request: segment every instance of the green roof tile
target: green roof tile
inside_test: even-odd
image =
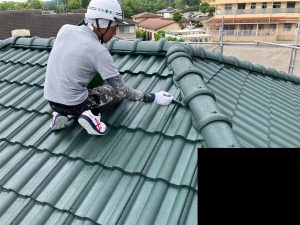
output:
[[[58,132],[50,132],[51,109],[43,97],[43,88],[48,57],[55,39],[35,38],[10,38],[0,42],[0,201],[1,224],[7,224],[13,221],[19,224],[150,224],[197,224],[198,181],[197,148],[208,147],[300,147],[299,134],[300,97],[299,78],[232,57],[227,57],[183,44],[163,40],[159,42],[133,41],[111,41],[107,45],[121,74],[128,85],[141,91],[153,91],[166,90],[173,94],[175,101],[168,106],[162,107],[152,104],[124,100],[116,109],[102,116],[109,130],[103,137],[89,136],[72,117],[68,120],[68,128]]]
[[[59,132],[51,132],[49,128],[51,117],[51,109],[43,97],[43,88],[47,61],[54,39],[27,38],[8,39],[2,46],[0,54],[0,196],[7,207],[2,211],[5,216],[0,218],[5,222],[17,221],[21,224],[52,224],[82,224],[126,224],[174,224],[180,221],[189,221],[184,224],[196,224],[196,218],[185,218],[197,214],[195,202],[197,187],[195,183],[195,172],[197,168],[197,150],[204,142],[202,135],[193,126],[193,116],[191,110],[183,102],[181,89],[174,81],[172,68],[167,64],[166,47],[170,43],[163,41],[158,43],[140,42],[121,42],[109,43],[114,60],[127,85],[143,91],[152,91],[167,90],[174,95],[176,102],[166,107],[138,102],[124,101],[113,111],[102,116],[108,127],[108,132],[102,137],[89,136],[73,118],[69,119],[68,128]]]

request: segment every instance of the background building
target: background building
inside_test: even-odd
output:
[[[171,7],[168,7],[168,8],[158,11],[157,10],[157,14],[161,15],[162,17],[168,19],[172,19],[173,17],[173,13],[177,10]]]
[[[294,40],[295,31],[300,14],[300,0],[286,1],[288,0],[283,1],[259,0],[242,0],[238,1],[232,0],[208,0],[208,3],[216,7],[216,13],[214,17],[206,21],[207,32],[213,36],[213,40],[215,41],[219,40],[219,29],[222,21],[222,17],[224,17],[224,41],[253,41],[257,40],[264,41],[289,41]]]
[[[84,12],[69,13],[57,14],[53,13],[45,12],[39,9],[34,10],[24,10],[4,11],[0,11],[0,40],[12,36],[12,31],[22,29],[29,30],[30,36],[49,37],[55,37],[60,28],[65,24],[71,24],[75,25],[81,22],[84,17]],[[131,20],[126,19],[127,24],[118,27],[117,31],[117,35],[124,39],[135,39],[135,22]]]
[[[153,40],[155,39],[154,36],[159,30],[162,30],[166,32],[174,30],[178,30],[181,29],[180,24],[172,20],[167,19],[155,18],[149,18],[145,20],[144,20],[138,24],[137,25],[137,29],[139,29],[146,32],[146,40]]]

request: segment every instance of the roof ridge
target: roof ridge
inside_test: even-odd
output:
[[[246,60],[241,60],[234,56],[225,56],[220,53],[216,53],[208,51],[200,47],[196,47],[191,45],[187,43],[181,43],[170,41],[163,39],[157,42],[142,41],[138,39],[133,41],[129,40],[119,40],[113,39],[106,44],[109,51],[118,53],[143,54],[151,55],[156,54],[163,56],[165,56],[167,49],[175,43],[177,46],[181,45],[187,48],[190,55],[202,58],[209,59],[222,63],[239,67],[253,71],[270,77],[276,79],[280,79],[300,84],[300,78],[294,75],[290,75],[285,72],[277,70],[273,68],[268,68],[262,65],[252,63]],[[46,38],[41,38],[36,36],[28,38],[18,36],[20,37],[11,37],[4,40],[0,40],[0,49],[10,45],[14,47],[18,47],[38,49],[51,49],[53,46],[56,37]]]
[[[46,38],[42,38],[37,36],[31,37],[25,37],[19,36],[17,37],[11,37],[4,40],[0,42],[0,49],[8,45],[12,46],[13,47],[27,48],[38,49],[51,49],[53,46],[55,39],[55,37]]]
[[[224,64],[232,65],[236,67],[240,67],[255,72],[260,73],[266,76],[276,79],[280,79],[286,81],[294,82],[295,83],[300,84],[300,78],[295,75],[290,75],[283,71],[279,71],[273,68],[269,68],[264,66],[260,64],[251,63],[250,61],[246,60],[241,60],[234,56],[227,56],[223,55],[220,53],[211,52],[199,47],[190,46],[193,48],[193,56],[212,60],[217,61]]]
[[[0,40],[0,49],[5,47],[11,43],[11,41],[12,37],[2,40]]]
[[[205,86],[201,72],[193,64],[191,53],[193,49],[191,45],[177,44],[173,44],[168,50],[166,55],[168,63],[174,71],[175,80],[177,80],[184,95],[183,97],[188,104],[192,112],[195,127],[202,135],[208,146],[209,147],[238,147],[241,146],[232,130],[230,118],[220,112],[216,105],[216,101],[214,93]]]

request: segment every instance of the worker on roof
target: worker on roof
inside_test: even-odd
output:
[[[50,106],[53,110],[53,116],[51,124],[51,130],[58,130],[65,127],[68,119],[68,115],[76,116],[80,125],[85,128],[88,133],[94,135],[103,135],[106,129],[106,125],[100,121],[102,113],[106,110],[116,106],[125,98],[129,100],[136,101],[153,102],[160,105],[166,105],[170,104],[173,98],[168,92],[162,91],[155,93],[144,93],[127,86],[118,71],[108,50],[103,44],[108,42],[116,33],[117,23],[124,23],[122,10],[120,5],[117,0],[91,0],[88,7],[83,24],[79,26],[71,25],[64,25],[59,31],[48,60],[44,90],[44,96],[49,102]],[[86,88],[96,73],[99,73],[105,82],[104,85],[91,89]]]

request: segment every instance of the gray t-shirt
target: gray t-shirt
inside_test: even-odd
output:
[[[101,75],[104,80],[120,75],[107,48],[100,43],[95,33],[87,27],[85,26],[64,25],[58,32],[55,42],[49,57],[46,72],[46,76],[44,88],[44,96],[47,100],[66,105],[76,105],[85,101],[88,96],[87,86],[97,72]]]

